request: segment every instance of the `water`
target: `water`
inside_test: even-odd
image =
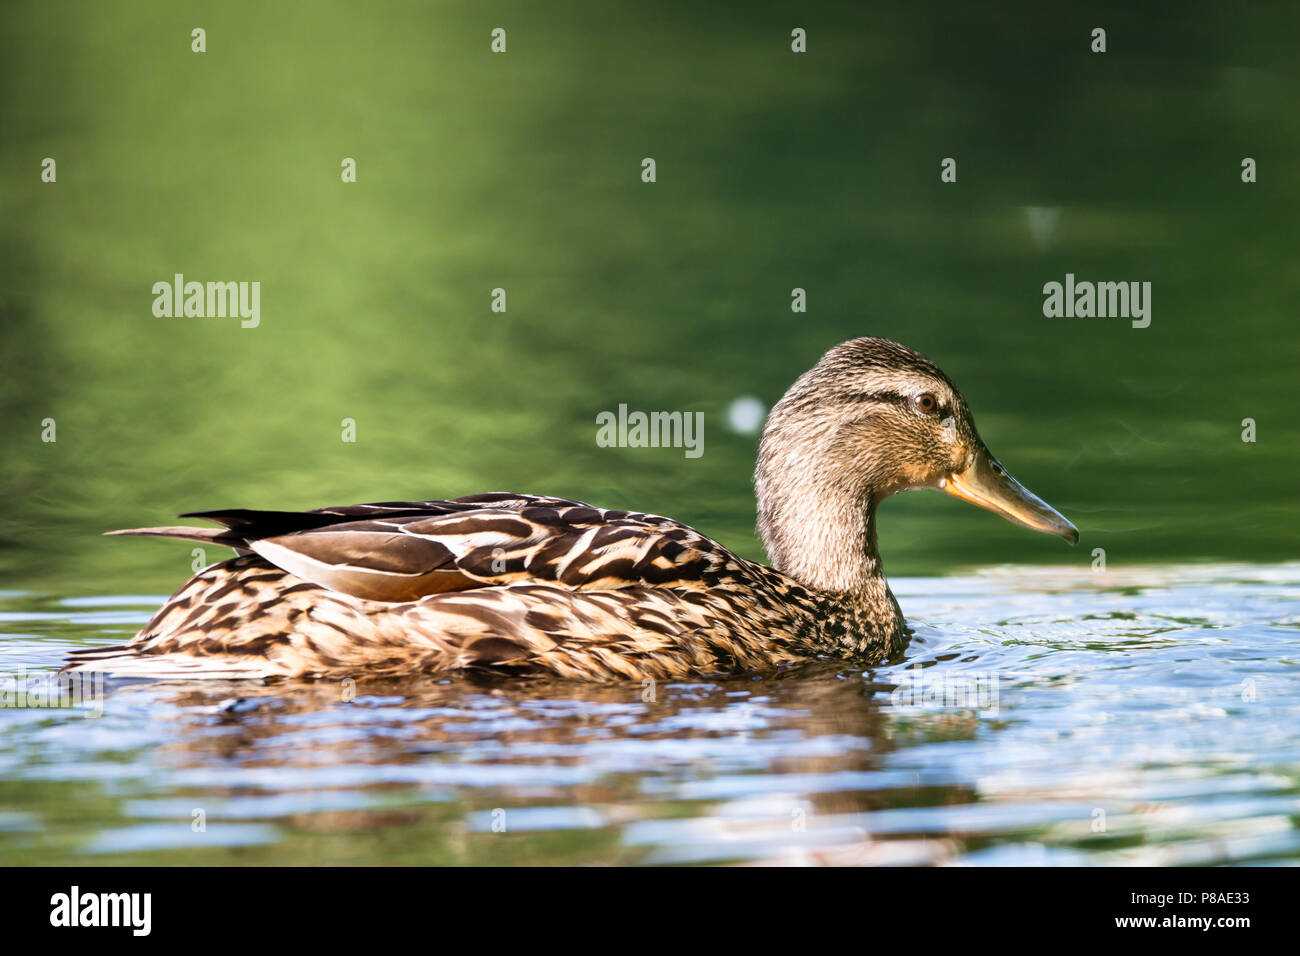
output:
[[[685,682],[658,687],[649,701],[640,686],[456,678],[361,684],[348,702],[335,684],[111,684],[100,717],[67,710],[0,709],[0,857],[7,863],[458,863],[1194,864],[1300,862],[1300,590],[1300,564],[1192,565],[1101,572],[1005,567],[946,577],[896,579],[893,587],[916,629],[905,662],[864,672],[830,662],[816,662],[780,678]],[[68,650],[126,637],[145,620],[157,597],[53,598],[9,593],[0,606],[4,669],[52,669]]]

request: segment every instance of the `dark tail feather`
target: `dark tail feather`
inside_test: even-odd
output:
[[[248,541],[301,531],[310,530],[333,524],[362,519],[371,515],[352,516],[313,512],[294,512],[240,509],[226,509],[184,513],[179,517],[192,517],[224,525],[231,532]]]

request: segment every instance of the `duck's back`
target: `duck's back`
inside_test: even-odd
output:
[[[388,502],[302,512],[222,511],[189,514],[222,524],[222,529],[163,528],[121,532],[179,537],[234,547],[240,555],[199,572],[168,601],[128,644],[76,653],[67,670],[98,670],[123,676],[252,678],[308,676],[345,678],[482,668],[590,679],[667,678],[769,667],[796,660],[814,613],[800,588],[776,572],[744,560],[684,524],[658,516],[592,507],[577,501],[515,494],[486,494],[446,501]]]

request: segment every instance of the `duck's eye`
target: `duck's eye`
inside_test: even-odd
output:
[[[916,398],[917,407],[922,411],[927,413],[935,411],[937,405],[937,401],[934,395],[930,393],[923,393]]]

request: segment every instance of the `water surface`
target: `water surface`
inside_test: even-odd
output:
[[[897,579],[893,587],[917,630],[903,662],[866,671],[819,661],[776,678],[678,682],[655,687],[459,678],[358,684],[354,700],[336,683],[110,683],[101,717],[70,710],[0,708],[0,858],[6,863],[455,863],[1180,864],[1300,862],[1300,563],[1274,566],[1194,565],[1100,572],[1002,567],[950,577]],[[0,604],[0,660],[9,673],[54,668],[69,649],[122,639],[144,622],[159,596],[66,598],[10,593]]]

